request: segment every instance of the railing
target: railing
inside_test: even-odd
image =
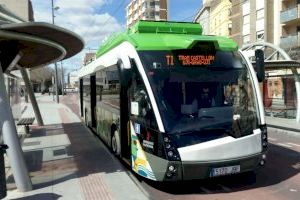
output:
[[[299,35],[297,34],[292,34],[294,35],[289,35],[286,37],[282,37],[280,43],[280,47],[284,49],[290,49],[290,48],[299,46],[299,37],[298,39]]]
[[[285,23],[292,20],[299,18],[298,11],[298,6],[294,7],[284,11],[281,11],[281,14],[280,19],[281,23]]]

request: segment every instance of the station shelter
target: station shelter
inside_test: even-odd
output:
[[[255,42],[257,43],[252,43],[245,46],[241,49],[244,54],[251,60],[255,69],[255,62],[254,50],[258,49],[262,49],[264,51],[265,59],[265,80],[261,85],[261,89],[263,98],[263,102],[265,107],[265,114],[266,116],[282,118],[293,119],[300,124],[300,80],[299,76],[300,70],[300,61],[292,60],[289,56],[284,50],[277,46],[269,43],[263,42]]]

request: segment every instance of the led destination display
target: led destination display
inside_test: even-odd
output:
[[[175,56],[175,59],[179,61],[182,66],[204,66],[211,65],[214,61],[215,60],[215,56],[213,55],[177,55],[179,56]],[[168,66],[174,66],[174,55],[166,55],[166,62]]]

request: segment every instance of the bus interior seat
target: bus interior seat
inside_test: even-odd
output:
[[[194,99],[192,103],[193,104],[182,104],[181,107],[181,113],[184,114],[190,115],[198,112],[198,103],[197,99]]]

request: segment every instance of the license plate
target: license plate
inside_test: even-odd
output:
[[[210,176],[213,177],[226,175],[235,174],[240,172],[240,165],[237,165],[233,166],[224,167],[216,168],[212,168]]]

